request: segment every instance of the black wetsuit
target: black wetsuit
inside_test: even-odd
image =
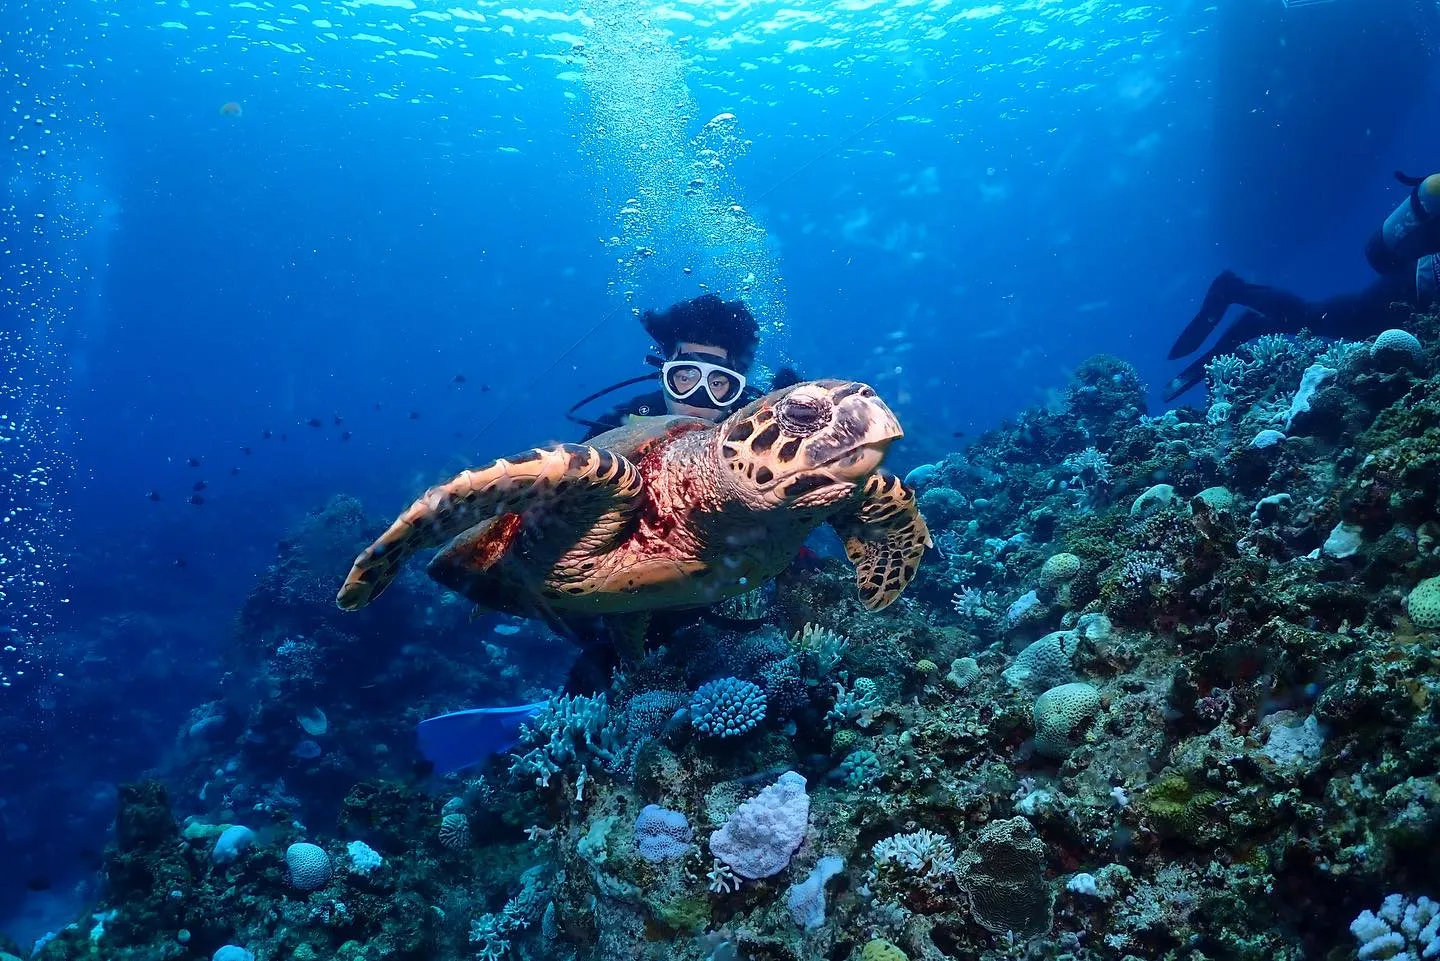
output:
[[[1203,380],[1206,365],[1217,356],[1233,352],[1238,346],[1266,334],[1294,334],[1306,328],[1318,336],[1356,340],[1371,337],[1407,321],[1418,304],[1416,262],[1383,275],[1362,290],[1312,302],[1283,289],[1248,283],[1230,272],[1222,273],[1211,286],[1200,311],[1172,346],[1169,359],[1184,357],[1199,348],[1232,304],[1248,308],[1222,334],[1215,344],[1174,378],[1167,387],[1165,400],[1171,401]]]

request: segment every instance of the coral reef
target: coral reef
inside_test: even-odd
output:
[[[1408,338],[1388,333],[1371,346],[1267,337],[1209,365],[1210,405],[1149,416],[1135,371],[1111,357],[1082,364],[1064,395],[910,475],[937,541],[905,600],[877,614],[854,599],[854,573],[841,557],[806,558],[754,599],[677,629],[592,695],[559,695],[552,663],[572,656],[548,632],[502,618],[466,627],[462,608],[418,580],[402,578],[372,619],[338,618],[323,591],[372,527],[354,503],[339,501],[301,527],[257,586],[239,621],[233,677],[188,723],[166,779],[123,788],[102,898],[91,913],[41,946],[38,959],[202,957],[230,948],[266,959],[760,959],[766,961],[1261,959],[1424,957],[1435,951],[1440,833],[1440,395],[1440,317],[1416,316]],[[462,776],[430,777],[408,739],[416,720],[470,703],[546,701],[510,750]]]

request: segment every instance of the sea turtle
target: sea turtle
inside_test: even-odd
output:
[[[701,607],[751,590],[783,571],[811,531],[827,520],[839,534],[857,571],[859,599],[867,609],[880,610],[900,596],[932,541],[912,492],[896,477],[879,469],[889,445],[904,434],[895,416],[869,385],[840,380],[800,383],[760,398],[717,424],[685,416],[640,418],[582,444],[538,448],[472,469],[426,492],[356,559],[336,599],[342,610],[363,608],[382,592],[414,553],[447,544],[428,566],[430,577],[483,607],[525,616],[605,615],[619,638],[639,639],[653,609]]]

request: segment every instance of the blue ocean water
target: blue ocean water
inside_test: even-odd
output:
[[[81,905],[113,812],[114,784],[160,765],[178,726],[218,680],[235,615],[287,529],[338,493],[389,517],[425,486],[491,456],[578,436],[563,412],[582,395],[643,372],[647,341],[634,313],[710,290],[748,300],[763,325],[762,365],[867,381],[883,392],[908,431],[897,469],[931,461],[1057,391],[1085,357],[1108,352],[1133,364],[1157,398],[1172,371],[1164,352],[1217,271],[1226,267],[1323,295],[1367,281],[1360,244],[1395,199],[1392,169],[1428,173],[1437,151],[1435,10],[1411,0],[1272,2],[766,2],[433,3],[423,0],[273,3],[8,0],[0,14],[7,138],[3,276],[6,416],[26,426],[5,436],[4,633],[0,663],[0,864],[0,929],[34,938]]]

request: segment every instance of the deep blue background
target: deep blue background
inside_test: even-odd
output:
[[[162,619],[153,645],[184,681],[168,708],[180,715],[195,701],[237,608],[285,527],[335,493],[354,493],[388,516],[431,482],[487,457],[574,435],[562,412],[579,395],[638,372],[647,341],[608,287],[614,255],[599,243],[631,185],[594,135],[583,87],[556,78],[574,23],[516,24],[516,33],[466,34],[471,57],[377,59],[373,43],[310,39],[303,57],[257,42],[314,35],[306,17],[274,38],[229,8],[71,4],[58,15],[86,65],[71,124],[88,204],[105,212],[74,248],[94,277],[73,299],[65,346],[77,476],[68,496],[78,548],[69,554],[67,627],[82,632],[99,617],[136,610]],[[770,233],[786,284],[786,334],[773,345],[808,374],[871,379],[893,403],[911,435],[895,466],[935,456],[1065,385],[1066,371],[1094,352],[1118,353],[1158,389],[1173,372],[1164,351],[1222,266],[1319,295],[1364,282],[1363,237],[1403,195],[1388,178],[1395,166],[1426,174],[1436,165],[1434,42],[1416,0],[1341,0],[1289,12],[1276,0],[1225,0],[1076,18],[1059,9],[956,20],[938,37],[890,6],[770,33],[757,25],[776,10],[763,4],[711,26],[684,23],[696,109],[687,136],[720,111],[733,111],[754,147],[733,169],[746,206]],[[40,765],[53,763],[85,718],[60,702],[30,734]],[[103,778],[127,776],[160,745],[132,745],[105,758],[64,757]],[[699,291],[677,275],[638,292],[641,307]],[[412,43],[419,30],[404,11],[363,7],[360,16],[406,24]],[[758,42],[717,49],[704,40],[748,29]],[[38,711],[34,691],[0,704],[14,715]],[[102,683],[56,650],[72,684]],[[197,479],[210,482],[201,508],[184,502]],[[836,48],[786,46],[838,35]],[[227,100],[243,104],[239,118],[219,113]]]

